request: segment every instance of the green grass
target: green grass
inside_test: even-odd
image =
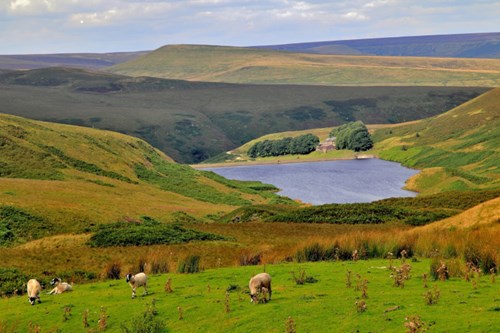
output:
[[[423,176],[417,177],[417,188],[422,191],[459,190],[479,188],[499,188],[498,174],[500,170],[500,148],[498,144],[500,137],[500,123],[498,101],[500,94],[500,89],[497,88],[441,115],[408,124],[403,124],[394,127],[376,130],[373,136],[376,143],[376,148],[381,158],[400,162],[404,165],[421,169],[436,168],[431,172],[424,172]],[[424,177],[432,177],[435,181],[425,181]],[[439,176],[441,180],[437,181]]]
[[[53,69],[22,71],[0,75],[0,98],[2,102],[0,112],[36,119],[116,131],[141,138],[180,162],[196,163],[239,146],[253,139],[269,133],[340,125],[348,119],[362,120],[366,124],[403,122],[437,115],[469,100],[488,90],[487,88],[449,87],[339,87],[292,85],[260,85],[193,82],[152,78],[133,78],[110,74],[72,69]],[[45,178],[58,176],[40,174]],[[47,79],[53,85],[48,86]]]
[[[31,307],[24,296],[0,300],[2,308],[1,321],[7,327],[14,327],[15,332],[28,332],[29,322],[40,326],[42,330],[83,331],[82,314],[88,309],[89,329],[97,329],[100,312],[104,309],[107,316],[107,332],[119,332],[121,325],[131,326],[131,322],[154,303],[157,315],[172,332],[248,332],[252,331],[283,332],[288,318],[292,318],[299,332],[337,331],[342,332],[363,331],[404,332],[405,317],[417,314],[431,331],[442,332],[497,332],[498,314],[499,301],[496,285],[490,283],[488,276],[482,276],[477,289],[463,279],[453,278],[447,281],[428,281],[429,288],[438,288],[441,295],[436,305],[426,305],[423,294],[429,290],[423,287],[422,273],[429,275],[430,260],[411,262],[411,278],[405,282],[404,288],[394,287],[388,268],[389,260],[371,260],[354,262],[332,262],[268,265],[264,269],[273,276],[273,299],[269,303],[256,305],[249,302],[247,282],[251,276],[263,270],[263,266],[253,266],[209,270],[196,274],[166,274],[149,276],[149,295],[132,300],[130,287],[123,280],[102,282],[75,286],[73,292],[60,295],[42,295],[42,303]],[[368,281],[367,311],[358,314],[354,303],[361,300],[361,291],[355,291],[357,274]],[[292,272],[297,274],[302,270],[319,281],[298,285],[293,281]],[[172,293],[165,293],[163,286],[168,278],[172,279]],[[351,271],[352,288],[346,288],[346,271]],[[229,312],[225,312],[225,290],[229,290]],[[179,320],[178,306],[182,308],[183,319]],[[70,308],[69,315],[64,319],[65,308]],[[400,265],[398,259],[392,265]],[[385,311],[397,307],[395,311]]]

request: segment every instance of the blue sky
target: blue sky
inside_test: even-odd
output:
[[[256,0],[112,0],[0,0],[0,54],[60,53],[69,52],[102,52],[151,50],[167,44],[201,44],[243,46],[382,37],[406,36],[500,31],[500,1],[482,0],[421,0],[340,0],[334,1]]]

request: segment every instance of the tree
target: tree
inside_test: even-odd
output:
[[[373,142],[366,126],[360,121],[356,121],[341,125],[333,129],[330,133],[330,137],[336,137],[336,143],[337,149],[350,149],[356,151],[365,151],[371,149],[373,146]]]
[[[267,140],[255,143],[247,152],[248,156],[252,158],[258,157],[277,156],[292,154],[307,154],[315,150],[316,147],[319,143],[319,139],[317,136],[310,134],[306,134],[295,138],[287,137],[280,140]]]

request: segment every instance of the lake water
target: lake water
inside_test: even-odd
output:
[[[212,171],[229,179],[244,180],[255,180],[274,185],[281,190],[278,194],[316,205],[330,203],[342,203],[369,202],[391,197],[412,197],[417,193],[401,189],[407,179],[420,171],[404,167],[397,163],[376,159],[361,159],[359,160],[341,160],[335,161],[245,166],[214,168],[204,168],[203,170]]]

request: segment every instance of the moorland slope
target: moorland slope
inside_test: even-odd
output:
[[[500,85],[500,59],[431,58],[372,56],[357,56],[323,55],[285,52],[265,49],[194,45],[167,45],[136,59],[110,67],[108,70],[114,73],[132,76],[148,76],[199,81],[269,84],[289,84],[367,86],[476,86],[494,87]]]
[[[0,112],[40,120],[57,122],[116,131],[141,138],[180,162],[196,163],[238,146],[254,138],[269,133],[339,125],[350,120],[361,120],[367,123],[396,123],[424,118],[444,112],[488,90],[488,88],[448,87],[351,87],[268,85],[247,85],[170,80],[146,77],[134,78],[107,73],[67,68],[49,68],[27,71],[17,71],[0,74]]]
[[[500,99],[500,88],[496,88],[468,102],[440,115],[387,129],[380,129],[374,132],[374,138],[379,156],[384,159],[400,162],[404,165],[424,170],[408,183],[408,188],[433,192],[452,190],[461,190],[473,188],[498,188],[500,184],[500,107],[498,103]]]
[[[271,193],[259,190],[259,184],[232,182],[211,173],[200,172],[174,162],[168,157],[142,140],[117,133],[87,128],[34,121],[18,117],[0,114],[0,203],[1,239],[16,243],[43,236],[72,232],[82,232],[95,225],[115,222],[122,219],[136,219],[141,216],[148,216],[165,221],[175,221],[177,217],[192,218],[205,218],[210,215],[254,202],[264,202],[274,197]],[[31,227],[35,229],[40,228],[40,232],[31,232],[37,236],[25,238],[21,231]]]

